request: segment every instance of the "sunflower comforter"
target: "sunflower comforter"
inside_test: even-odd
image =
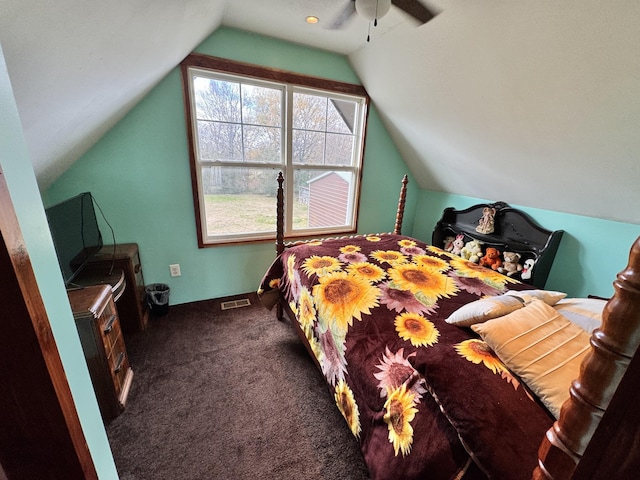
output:
[[[270,309],[280,295],[286,299],[320,367],[338,407],[360,445],[372,479],[438,479],[469,478],[528,479],[536,465],[538,445],[554,419],[471,330],[450,325],[443,320],[460,306],[484,296],[528,288],[512,279],[409,237],[384,234],[309,242],[286,249],[275,261],[265,275],[259,290],[263,303]]]

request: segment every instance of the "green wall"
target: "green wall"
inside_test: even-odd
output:
[[[197,245],[180,74],[176,67],[121,121],[46,192],[47,205],[83,191],[91,191],[114,229],[117,242],[138,242],[140,248],[146,283],[167,283],[171,288],[170,302],[175,304],[253,291],[274,256],[272,243],[199,249]],[[545,228],[566,230],[546,287],[568,292],[572,296],[611,295],[613,278],[626,264],[630,245],[640,233],[639,226],[513,205],[525,210]],[[346,57],[233,29],[220,28],[199,46],[196,52],[352,83],[360,83]],[[408,170],[384,127],[373,102],[370,112],[366,144],[359,227],[359,232],[379,232],[392,230],[400,179]],[[484,200],[417,189],[414,179],[410,178],[404,233],[429,241],[432,229],[445,207],[465,208],[475,203],[501,199]],[[181,264],[182,277],[170,278],[168,264]],[[110,241],[108,227],[102,226],[106,241]]]
[[[525,207],[514,204],[510,206],[522,209],[543,227],[552,230],[565,230],[545,288],[567,292],[569,296],[578,297],[593,295],[608,297],[613,294],[612,284],[616,276],[627,264],[629,252],[632,244],[640,234],[640,226],[575,215]],[[478,203],[496,202],[502,199],[481,199],[422,190],[420,194],[413,226],[413,235],[421,239],[430,241],[433,228],[439,219],[444,208],[450,207],[462,209]]]
[[[110,448],[102,421],[68,300],[49,231],[41,199],[25,141],[3,54],[0,47],[0,164],[20,226],[29,258],[35,274],[38,286],[55,339],[82,426],[86,440],[100,479],[113,480],[118,478]],[[0,318],[7,313],[0,310]]]
[[[46,204],[50,205],[83,191],[91,191],[112,227],[118,243],[135,242],[139,244],[145,283],[167,283],[171,288],[170,303],[175,304],[254,291],[275,254],[273,242],[239,246],[223,246],[198,249],[189,165],[180,68],[175,68],[122,120],[56,182],[45,194]],[[197,48],[196,52],[351,83],[360,83],[345,57],[232,29],[223,28],[216,31]],[[361,196],[361,211],[358,228],[360,232],[378,232],[391,230],[395,219],[396,201],[402,177],[408,170],[384,127],[374,105],[370,109]],[[408,198],[406,218],[413,219],[418,193],[415,189]],[[180,263],[182,277],[170,278],[168,265]],[[106,242],[111,242],[109,229],[103,222],[101,229]]]

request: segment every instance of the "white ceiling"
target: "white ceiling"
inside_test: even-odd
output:
[[[89,148],[181,60],[222,24],[348,55],[405,160],[422,187],[529,206],[640,224],[640,117],[640,1],[562,0],[537,0],[533,3],[513,0],[429,0],[427,4],[442,13],[422,27],[395,7],[371,32],[372,42],[366,42],[369,23],[355,16],[342,32],[324,28],[350,0],[71,0],[47,1],[0,0],[0,38],[38,182],[43,190]],[[304,17],[311,14],[320,17],[319,25],[306,25]]]

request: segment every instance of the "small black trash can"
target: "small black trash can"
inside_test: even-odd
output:
[[[162,316],[167,315],[169,308],[169,301],[170,289],[169,285],[157,283],[148,285],[145,288],[147,305],[149,306],[151,314],[155,316]]]

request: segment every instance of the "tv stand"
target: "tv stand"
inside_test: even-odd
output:
[[[94,256],[90,258],[84,268],[84,275],[96,274],[98,279],[108,273],[111,268],[123,271],[126,286],[117,302],[117,306],[120,317],[122,330],[126,333],[142,332],[147,328],[149,316],[149,310],[147,305],[144,279],[138,245],[133,243],[114,244],[104,245]]]

